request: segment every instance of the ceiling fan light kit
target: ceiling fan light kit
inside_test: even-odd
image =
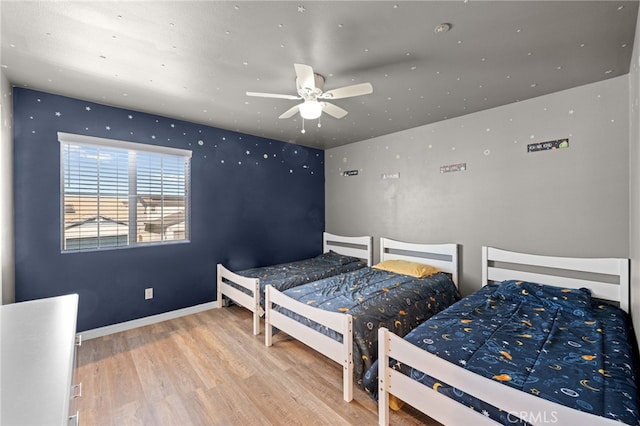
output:
[[[303,102],[294,106],[279,116],[280,119],[290,118],[297,113],[305,120],[312,120],[319,119],[323,112],[335,118],[339,119],[345,116],[348,112],[342,108],[330,103],[320,100],[329,99],[333,100],[364,95],[373,93],[373,88],[371,83],[362,83],[330,90],[325,92],[323,90],[325,80],[323,76],[314,72],[312,67],[304,64],[294,64],[296,75],[296,85],[298,96],[290,95],[255,92],[245,92],[249,96],[273,98],[292,100],[303,100]],[[304,123],[302,133],[304,133]]]
[[[321,116],[323,108],[322,104],[316,100],[312,100],[310,101],[306,101],[299,105],[299,112],[302,117],[307,120],[312,120],[317,119]]]

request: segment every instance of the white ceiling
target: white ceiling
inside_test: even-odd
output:
[[[2,47],[1,68],[12,84],[49,92],[319,148],[331,148],[625,74],[629,71],[639,1],[331,1],[4,1],[0,3]],[[302,121],[299,115],[284,120],[277,117],[299,101],[245,96],[245,91],[296,94],[294,63],[309,64],[326,79],[324,90],[365,82],[373,84],[374,94],[332,101],[350,114],[339,120],[323,114],[320,129],[315,121],[305,120],[306,133],[301,133]],[[452,24],[451,31],[438,35],[433,28],[444,22]]]

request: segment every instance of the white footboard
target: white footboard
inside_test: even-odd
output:
[[[220,308],[222,305],[222,297],[223,295],[231,299],[236,303],[250,310],[253,314],[253,334],[257,336],[260,332],[260,318],[264,313],[260,305],[260,290],[259,279],[255,278],[250,278],[239,275],[227,269],[221,264],[217,264],[217,298]],[[244,292],[224,281],[223,279],[227,280],[247,290],[247,293]]]
[[[447,384],[503,410],[516,421],[517,417],[532,424],[555,424],[559,425],[584,424],[614,425],[620,423],[609,419],[566,407],[526,393],[468,371],[417,347],[385,329],[381,328],[378,333],[379,353],[378,389],[379,393],[379,425],[389,425],[389,395],[393,395],[438,421],[444,424],[497,424],[492,420],[436,391],[439,386],[428,387],[389,367],[389,358],[393,359],[401,364],[415,368],[434,378],[439,382]]]
[[[265,289],[266,298],[265,305],[266,312],[265,321],[265,346],[272,346],[272,328],[275,327],[343,366],[343,399],[348,402],[353,399],[353,354],[352,315],[332,312],[308,306],[289,297],[269,285]],[[334,331],[342,336],[342,343],[285,315],[275,309],[274,305],[294,312]]]

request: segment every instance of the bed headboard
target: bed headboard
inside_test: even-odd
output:
[[[373,260],[373,238],[370,236],[362,236],[356,237],[342,236],[324,232],[323,235],[323,254],[330,250],[348,256],[358,257],[367,261],[367,265],[371,267]]]
[[[618,302],[621,309],[629,313],[630,295],[629,259],[619,258],[578,258],[546,256],[513,252],[491,247],[482,246],[482,285],[507,280],[521,280],[570,288],[589,288],[594,298]],[[576,273],[582,276],[576,278]]]
[[[402,242],[382,237],[380,239],[380,261],[398,259],[428,264],[450,274],[455,285],[459,286],[458,280],[459,276],[458,245],[454,243],[436,244],[426,244]]]

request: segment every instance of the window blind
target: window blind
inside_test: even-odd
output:
[[[189,218],[190,204],[190,167],[191,151],[66,133],[58,133],[61,153],[62,252],[83,251],[188,241],[190,234]]]

